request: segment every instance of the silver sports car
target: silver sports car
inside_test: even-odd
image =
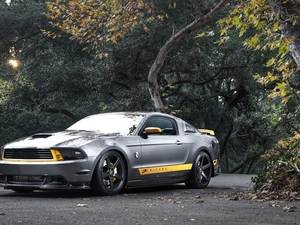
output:
[[[17,192],[29,192],[35,190],[84,189],[90,189],[95,193],[101,195],[110,195],[117,194],[125,188],[141,187],[163,185],[175,183],[184,183],[191,188],[204,188],[209,184],[211,177],[218,175],[220,171],[219,158],[219,143],[211,130],[199,130],[179,118],[162,113],[152,112],[147,113],[141,112],[119,112],[117,113],[105,113],[88,116],[61,132],[51,133],[39,133],[7,144],[1,148],[0,171],[0,185],[6,189],[11,189]]]

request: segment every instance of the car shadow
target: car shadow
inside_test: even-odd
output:
[[[110,197],[115,197],[113,196],[100,196],[95,194],[90,190],[41,190],[35,191],[28,193],[20,193],[9,190],[0,189],[0,197],[3,198],[5,197],[10,198],[16,197],[41,198],[64,198],[68,199],[69,198],[89,198]],[[126,189],[118,195],[114,196],[119,197],[126,195],[141,195],[151,193],[157,193],[161,194],[166,192],[167,193],[177,191],[181,191],[196,190],[187,188],[184,184],[175,184],[171,185],[159,186],[128,189]],[[210,192],[216,190],[216,188],[207,186],[209,187],[200,190]]]

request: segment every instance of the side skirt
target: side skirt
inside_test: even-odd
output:
[[[149,187],[152,186],[161,186],[178,183],[182,183],[186,181],[187,180],[190,173],[190,171],[178,171],[176,172],[172,172],[161,174],[154,174],[144,175],[141,177],[142,179],[129,180],[127,183],[126,188],[130,189],[131,188]]]

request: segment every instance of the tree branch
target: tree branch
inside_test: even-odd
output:
[[[150,95],[155,109],[162,112],[164,111],[164,105],[161,99],[159,88],[157,80],[158,76],[165,61],[166,57],[168,53],[172,48],[175,45],[182,40],[189,34],[193,31],[197,29],[211,21],[214,17],[223,7],[228,0],[221,0],[211,11],[204,16],[195,17],[197,18],[193,22],[188,25],[169,38],[162,47],[157,55],[157,56],[150,69],[148,76],[148,86]]]
[[[47,107],[43,104],[40,104],[39,102],[27,97],[23,97],[24,100],[25,98],[25,100],[35,104],[36,105],[38,105],[40,107],[41,111],[45,112],[56,113],[61,113],[69,117],[75,121],[77,121],[79,118],[69,111],[65,109],[59,109]]]

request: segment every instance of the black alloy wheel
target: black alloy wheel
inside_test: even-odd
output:
[[[201,189],[207,187],[210,181],[212,174],[213,168],[211,160],[208,154],[202,151],[197,155],[197,156],[194,162],[188,181],[186,182],[186,186],[190,188],[199,188]]]
[[[126,177],[126,168],[125,163],[122,157],[118,152],[114,151],[108,151],[101,157],[97,164],[93,177],[91,185],[92,190],[97,194],[102,195],[113,195],[117,194],[122,191],[125,185]]]

